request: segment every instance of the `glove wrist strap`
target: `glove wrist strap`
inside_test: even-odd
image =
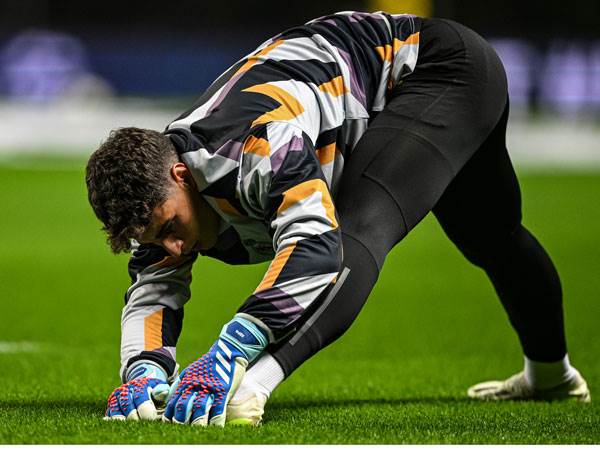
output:
[[[252,362],[264,349],[268,344],[269,340],[266,332],[253,323],[246,319],[241,317],[236,317],[228,323],[221,330],[220,338],[226,341],[234,346],[244,354],[249,362]]]
[[[164,369],[155,363],[151,361],[147,360],[140,360],[133,363],[127,370],[125,376],[125,380],[128,382],[134,379],[141,378],[153,378],[168,382],[168,377]]]

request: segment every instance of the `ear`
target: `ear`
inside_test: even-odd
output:
[[[179,185],[183,187],[191,187],[196,188],[196,184],[194,179],[190,171],[185,164],[181,162],[177,162],[171,166],[170,173],[173,180]]]

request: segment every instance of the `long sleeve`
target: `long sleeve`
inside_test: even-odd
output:
[[[271,122],[254,130],[244,143],[245,175],[242,181],[242,189],[248,197],[256,199],[263,211],[265,223],[270,227],[275,255],[263,279],[255,291],[238,311],[257,319],[269,328],[275,339],[287,333],[307,308],[321,296],[335,281],[342,264],[342,250],[341,235],[332,198],[311,139],[298,127],[282,122]],[[252,158],[261,157],[261,163],[253,164]]]
[[[121,378],[124,379],[128,366],[139,360],[150,360],[162,366],[170,376],[176,370],[176,344],[181,331],[183,316],[183,306],[190,297],[191,269],[196,256],[175,258],[168,255],[162,248],[152,245],[140,245],[133,251],[128,267],[132,282],[125,296],[125,306],[122,311],[121,324],[122,335],[121,340]]]

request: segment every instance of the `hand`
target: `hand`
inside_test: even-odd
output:
[[[167,381],[166,373],[156,365],[148,363],[144,363],[132,367],[128,372],[129,381],[114,390],[109,397],[104,420],[156,420],[159,416],[159,409],[164,408],[170,387]]]
[[[268,340],[265,332],[258,328],[254,323],[242,318],[236,318],[224,326],[219,338],[206,354],[186,368],[181,374],[180,381],[173,384],[163,419],[177,423],[187,423],[204,426],[208,425],[225,426],[227,404],[237,389],[244,375],[247,365],[266,347]]]

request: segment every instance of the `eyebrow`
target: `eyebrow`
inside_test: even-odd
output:
[[[164,223],[158,232],[155,237],[155,239],[160,239],[163,237],[167,230],[170,225],[172,224],[173,220],[172,218]]]

